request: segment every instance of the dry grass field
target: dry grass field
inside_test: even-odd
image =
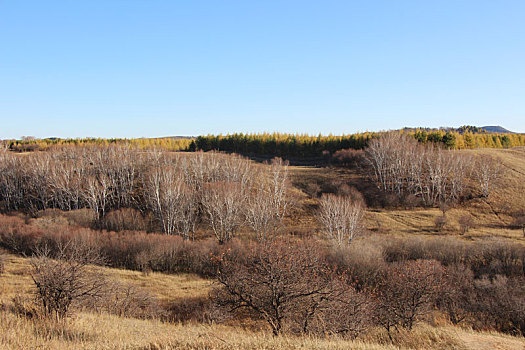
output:
[[[264,326],[247,328],[240,325],[227,325],[191,322],[187,323],[168,323],[155,319],[146,320],[121,317],[104,313],[79,312],[75,314],[65,323],[57,323],[48,319],[24,316],[15,312],[14,298],[22,299],[26,303],[32,303],[32,284],[29,274],[29,265],[27,259],[8,254],[5,273],[0,276],[0,349],[262,349],[360,349],[365,350],[386,349],[525,349],[525,339],[494,333],[485,333],[444,325],[437,326],[421,325],[411,332],[396,333],[393,345],[382,330],[375,329],[354,341],[343,340],[335,338],[325,339],[289,336],[273,336]],[[210,289],[211,282],[192,275],[183,274],[175,275],[166,275],[155,273],[146,275],[138,272],[96,267],[114,280],[131,283],[158,296],[166,302],[187,296],[205,295]]]

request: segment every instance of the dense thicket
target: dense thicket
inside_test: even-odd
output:
[[[284,134],[277,133],[269,134],[241,134],[200,136],[195,139],[195,145],[196,149],[205,151],[216,150],[251,155],[290,157],[321,157],[325,154],[331,154],[337,150],[350,148],[355,149],[361,149],[365,147],[370,139],[378,135],[373,133],[368,133],[338,136],[319,136]]]
[[[365,157],[370,167],[370,175],[381,191],[395,195],[399,200],[404,199],[415,204],[421,203],[428,206],[442,205],[459,201],[465,195],[468,183],[477,183],[480,194],[485,197],[489,196],[501,176],[501,168],[497,162],[489,157],[474,158],[467,154],[430,145],[422,145],[408,135],[395,132],[386,133],[371,141],[365,151]]]
[[[125,226],[124,219],[140,221],[139,216],[129,209],[135,209],[145,218],[152,216],[160,229],[166,234],[178,234],[186,239],[193,238],[197,223],[206,223],[221,243],[229,240],[240,226],[245,223],[254,230],[258,238],[262,239],[278,230],[286,213],[289,200],[288,195],[287,164],[278,158],[268,165],[257,165],[239,156],[214,153],[169,153],[162,151],[141,151],[125,146],[112,145],[108,146],[84,146],[57,148],[52,151],[19,155],[4,151],[0,153],[0,209],[4,212],[21,211],[34,216],[41,211],[52,208],[66,211],[90,208],[98,228]]]

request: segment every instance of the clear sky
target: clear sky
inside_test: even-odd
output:
[[[465,0],[441,1],[365,0],[358,1],[216,0],[112,0],[52,1],[0,0],[0,138],[18,138],[23,135],[42,137],[145,137],[218,133],[274,131],[337,134],[415,126],[501,125],[514,131],[525,132],[525,1]]]

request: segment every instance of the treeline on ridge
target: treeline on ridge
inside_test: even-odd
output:
[[[45,150],[55,146],[74,145],[94,145],[125,144],[141,149],[161,149],[173,151],[209,151],[214,150],[252,156],[296,158],[324,158],[342,149],[364,149],[372,139],[379,137],[384,132],[365,132],[341,136],[275,133],[257,133],[249,134],[239,133],[224,135],[213,135],[199,136],[195,138],[180,138],[166,137],[162,138],[112,139],[91,138],[77,139],[61,139],[57,138],[39,139],[26,137],[21,140],[7,140],[2,144],[10,150],[22,152],[26,151]],[[434,143],[448,149],[505,148],[520,146],[525,146],[525,134],[518,134],[478,133],[454,131],[417,129],[413,131],[396,131],[412,136],[422,144]]]

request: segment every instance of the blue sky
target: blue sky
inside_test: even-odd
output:
[[[415,126],[501,125],[515,131],[525,132],[525,1],[462,0],[448,1],[286,1],[192,1],[132,0],[46,1],[0,0],[0,138],[17,138],[23,135],[42,137],[145,137],[217,133],[273,131],[337,134]]]

